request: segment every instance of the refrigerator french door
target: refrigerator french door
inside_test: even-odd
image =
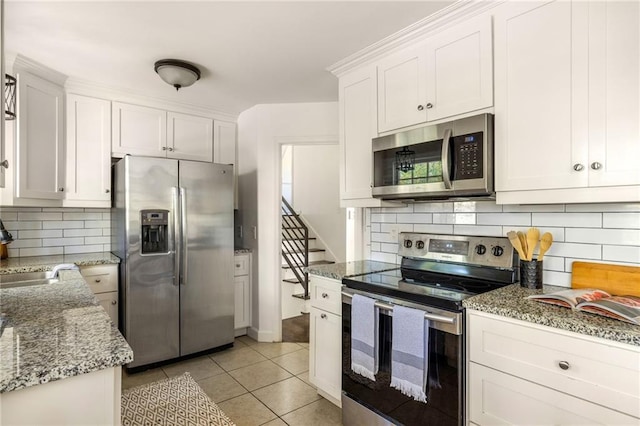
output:
[[[114,254],[123,259],[120,266],[121,330],[134,352],[134,359],[127,367],[132,368],[164,361],[230,344],[234,337],[233,240],[233,166],[180,160],[126,156],[114,166],[114,183],[115,193],[112,220]]]

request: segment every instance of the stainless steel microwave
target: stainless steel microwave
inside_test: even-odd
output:
[[[482,114],[453,121],[437,124],[373,139],[374,184],[372,192],[374,197],[389,200],[404,200],[409,199],[420,200],[477,197],[490,198],[494,196],[493,131],[493,114]]]

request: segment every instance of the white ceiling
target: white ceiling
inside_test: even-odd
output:
[[[7,0],[5,4],[5,51],[9,56],[18,53],[71,77],[142,95],[159,97],[172,101],[202,106],[233,114],[240,113],[257,103],[337,101],[337,79],[327,71],[326,67],[452,3],[452,1],[342,1],[228,2],[210,1],[114,2],[74,1],[70,2]],[[202,71],[201,81],[177,92],[156,75],[153,69],[154,61],[165,58],[182,59],[196,64]]]

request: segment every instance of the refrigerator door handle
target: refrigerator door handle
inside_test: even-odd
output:
[[[174,285],[179,286],[180,280],[180,274],[179,276],[181,257],[180,255],[181,251],[181,240],[179,205],[179,187],[172,187],[172,202],[173,222],[172,227],[173,231],[172,240],[173,247],[172,248],[174,255]]]
[[[181,211],[180,215],[181,221],[181,260],[182,266],[180,270],[182,277],[181,281],[182,285],[186,285],[187,281],[188,268],[187,263],[188,258],[187,237],[187,219],[186,221],[187,213],[187,199],[186,188],[180,186],[180,195]]]

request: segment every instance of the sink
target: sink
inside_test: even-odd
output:
[[[40,272],[32,272],[9,274],[0,274],[0,288],[9,288],[57,283],[60,280],[56,277],[54,277],[54,271],[44,271]]]

